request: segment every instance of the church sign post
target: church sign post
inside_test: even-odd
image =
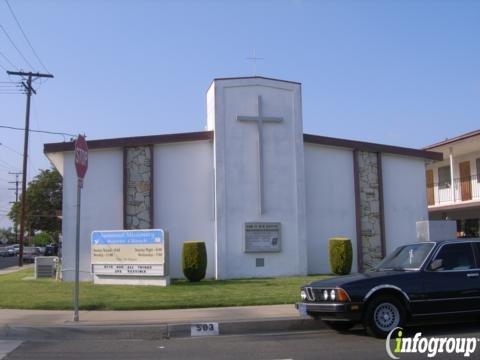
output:
[[[79,134],[75,142],[75,148],[74,152],[75,158],[75,166],[77,174],[77,201],[76,224],[75,260],[75,275],[74,298],[74,321],[79,322],[79,263],[80,241],[80,219],[81,189],[83,186],[83,182],[88,166],[88,146],[84,136],[80,135]]]

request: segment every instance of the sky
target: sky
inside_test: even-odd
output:
[[[18,81],[17,77],[6,75],[4,69],[50,71],[56,78],[33,83],[38,94],[32,97],[30,128],[72,134],[85,133],[90,140],[94,139],[203,130],[206,124],[205,91],[214,77],[254,76],[253,62],[247,59],[254,52],[264,60],[257,60],[257,75],[302,82],[304,132],[328,136],[419,148],[453,136],[480,128],[480,0],[414,0],[256,1],[50,0],[8,0],[41,63],[30,48],[10,12],[6,0],[0,0],[0,23],[22,55],[13,46],[4,32],[0,31],[0,83],[0,126],[24,127],[26,97],[22,94],[7,94],[3,81]],[[0,227],[9,226],[6,214],[14,197],[8,182],[15,179],[8,173],[22,168],[23,132],[0,127]],[[43,143],[70,141],[70,136],[31,133],[27,178],[32,179],[39,171],[51,166],[43,153]]]

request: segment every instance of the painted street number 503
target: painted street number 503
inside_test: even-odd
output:
[[[212,336],[219,335],[219,328],[218,323],[200,323],[196,324],[192,324],[191,327],[191,336]]]

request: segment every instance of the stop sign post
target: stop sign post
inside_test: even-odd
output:
[[[88,146],[84,136],[78,135],[75,144],[74,154],[75,156],[75,166],[77,174],[77,202],[76,225],[75,261],[75,276],[74,299],[74,321],[79,322],[79,263],[80,241],[80,231],[81,189],[83,186],[83,181],[88,168]]]

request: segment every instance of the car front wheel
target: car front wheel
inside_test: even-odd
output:
[[[381,338],[385,338],[394,329],[403,325],[406,313],[403,304],[393,296],[380,296],[373,299],[368,306],[364,318],[364,326],[369,334]]]

